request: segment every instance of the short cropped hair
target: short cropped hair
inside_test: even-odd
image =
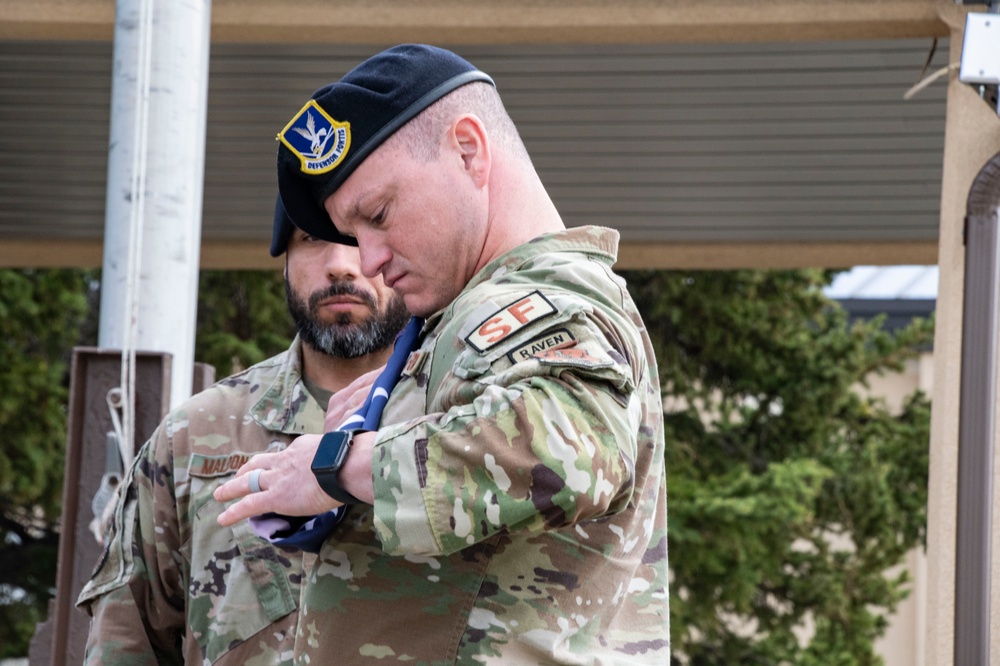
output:
[[[511,154],[530,164],[530,158],[516,127],[505,108],[495,88],[486,82],[473,82],[457,89],[434,103],[398,130],[392,140],[399,141],[413,159],[428,161],[437,157],[442,136],[456,116],[471,112],[482,120],[492,141],[505,149]]]

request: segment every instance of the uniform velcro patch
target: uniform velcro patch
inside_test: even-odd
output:
[[[521,346],[511,351],[507,355],[511,362],[515,363],[526,360],[543,351],[553,349],[560,349],[571,346],[576,343],[576,339],[566,328],[560,328],[546,333],[533,339]]]
[[[613,361],[608,357],[601,358],[593,355],[581,347],[563,348],[552,348],[541,351],[532,355],[534,359],[546,364],[563,365],[573,365],[582,367],[597,368],[613,366]]]
[[[401,373],[401,376],[415,376],[421,369],[429,355],[426,350],[416,350],[411,352]]]
[[[555,306],[538,291],[536,290],[498,310],[489,316],[466,337],[465,341],[478,352],[483,353],[527,325],[557,312]]]
[[[200,477],[217,477],[232,474],[250,460],[251,454],[240,452],[234,452],[229,454],[214,456],[208,456],[201,454],[191,454],[190,475]]]

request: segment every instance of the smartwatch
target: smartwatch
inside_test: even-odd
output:
[[[349,492],[339,483],[338,474],[350,450],[355,434],[359,432],[368,432],[357,428],[356,430],[336,431],[325,433],[321,439],[310,468],[322,490],[332,498],[344,504],[358,504],[362,502]]]

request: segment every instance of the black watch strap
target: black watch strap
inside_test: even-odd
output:
[[[362,502],[343,487],[338,480],[338,472],[330,472],[321,474],[317,473],[316,478],[322,490],[328,495],[342,504],[361,504]]]
[[[321,439],[317,453],[317,459],[323,449],[333,446],[339,446],[343,449],[337,453],[335,464],[321,467],[317,467],[315,460],[312,470],[317,481],[323,491],[332,498],[343,504],[358,504],[363,503],[342,486],[339,480],[339,472],[353,442],[354,435],[358,432],[367,432],[364,430],[346,431],[346,439],[344,431],[327,433]]]

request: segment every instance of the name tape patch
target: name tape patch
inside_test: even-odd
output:
[[[227,455],[215,456],[207,456],[200,454],[192,454],[190,473],[194,476],[205,477],[214,477],[232,474],[249,461],[252,455],[240,452],[235,452]]]
[[[350,148],[351,138],[350,123],[336,121],[331,117],[313,100],[309,100],[278,135],[279,140],[300,159],[302,172],[308,174],[320,174],[332,170],[343,160]]]
[[[554,305],[540,293],[536,290],[493,313],[466,337],[465,341],[478,352],[482,353],[499,343],[527,325],[552,314],[557,311]]]
[[[561,328],[544,334],[511,351],[507,355],[511,362],[516,363],[532,358],[533,356],[546,350],[566,348],[576,344],[576,340],[567,329]]]

